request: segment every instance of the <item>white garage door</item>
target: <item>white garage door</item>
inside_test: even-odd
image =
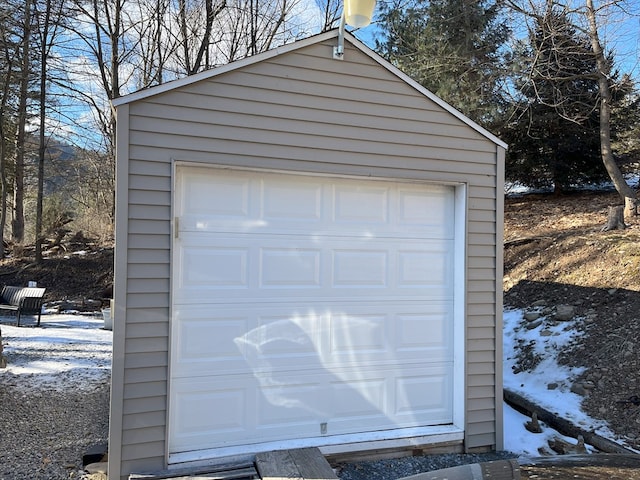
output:
[[[206,168],[179,167],[175,189],[175,221],[170,377],[169,454],[269,442],[319,438],[453,423],[454,188],[447,186]]]

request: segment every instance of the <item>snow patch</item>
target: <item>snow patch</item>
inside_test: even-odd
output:
[[[527,329],[523,311],[518,309],[506,309],[503,313],[503,372],[504,388],[519,394],[536,404],[581,427],[585,430],[592,431],[615,442],[615,436],[604,421],[595,420],[581,410],[582,397],[570,391],[572,383],[585,369],[560,365],[558,359],[562,350],[568,348],[582,334],[576,327],[579,319],[567,322],[545,322],[545,317],[539,317],[544,321],[535,328]],[[543,434],[532,434],[523,427],[530,419],[504,404],[504,427],[505,449],[524,455],[538,455],[539,448],[546,445],[549,435],[568,439],[545,426]],[[518,371],[517,366],[518,351],[523,344],[532,346],[531,354],[540,358],[539,363],[531,370]],[[576,439],[569,439],[571,443],[576,443]],[[549,388],[553,383],[556,388]]]
[[[104,323],[102,318],[83,315],[42,315],[41,327],[18,327],[6,324],[16,320],[9,317],[0,317],[0,326],[5,355],[8,362],[7,368],[0,370],[1,383],[14,385],[18,388],[26,390],[36,390],[44,387],[61,391],[71,388],[81,389],[89,388],[108,380],[110,375],[112,347],[112,332],[102,328]]]

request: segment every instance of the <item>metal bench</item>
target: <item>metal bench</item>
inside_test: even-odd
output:
[[[46,289],[41,287],[30,287],[4,286],[0,294],[0,310],[8,310],[17,312],[17,326],[20,326],[21,315],[37,315],[37,326],[40,326],[41,314],[42,307],[44,300],[44,296]]]

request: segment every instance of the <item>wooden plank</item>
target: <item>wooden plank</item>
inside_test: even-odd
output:
[[[207,467],[191,467],[172,470],[165,470],[146,473],[133,473],[128,476],[129,480],[183,480],[187,479],[192,480],[219,480],[250,479],[257,478],[258,473],[253,465],[246,462],[239,462]]]
[[[307,448],[261,453],[256,455],[256,467],[261,476],[262,480],[337,480],[337,477],[329,464],[318,448]]]
[[[338,478],[326,459],[322,454],[319,449],[314,447],[315,448],[308,448],[292,450],[291,449],[290,454],[296,464],[301,475],[305,479],[320,479],[333,480]]]
[[[179,476],[148,476],[130,475],[128,480],[157,480],[161,479],[170,480],[227,480],[250,479],[255,479],[257,474],[254,468],[241,470],[235,470],[227,472],[220,472],[216,473],[195,475]]]
[[[296,464],[290,454],[290,451],[285,450],[283,451],[275,451],[259,453],[256,456],[255,462],[257,470],[262,480],[303,480]]]

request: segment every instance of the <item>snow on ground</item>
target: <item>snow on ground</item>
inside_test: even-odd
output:
[[[504,424],[504,450],[513,452],[521,456],[530,457],[536,457],[541,455],[541,452],[550,452],[548,441],[559,438],[570,444],[577,444],[576,439],[559,434],[558,432],[547,426],[544,422],[539,422],[542,429],[542,433],[536,434],[529,432],[524,426],[531,418],[522,414],[505,403],[503,416]],[[587,446],[588,451],[593,451],[592,447]]]
[[[558,354],[572,342],[579,334],[573,322],[561,322],[553,326],[545,322],[534,328],[528,329],[523,321],[523,310],[506,309],[503,316],[503,372],[504,388],[517,393],[538,405],[577,425],[588,431],[593,431],[603,437],[614,441],[615,437],[604,421],[597,421],[591,418],[581,410],[582,397],[570,391],[573,380],[582,373],[582,369],[558,365]],[[556,436],[575,444],[577,440],[564,437],[543,425],[544,433],[535,435],[525,429],[523,424],[531,419],[504,404],[504,427],[505,449],[525,455],[538,455],[539,449],[543,447],[548,451],[547,439]],[[518,348],[523,345],[531,345],[533,356],[540,355],[541,361],[530,371],[514,372]],[[555,384],[555,388],[548,387]]]
[[[10,324],[16,319],[0,316],[0,329],[3,337],[4,353],[8,360],[7,369],[0,369],[0,383],[15,385],[22,389],[54,388],[62,390],[66,388],[91,388],[109,378],[112,347],[112,332],[103,328],[104,322],[102,317],[74,314],[47,314],[42,316],[42,328],[28,327],[17,327]],[[557,353],[572,341],[577,333],[567,321],[555,326],[538,327],[530,330],[522,325],[523,312],[519,310],[506,310],[504,314],[504,386],[588,430],[595,430],[603,436],[613,440],[613,436],[604,423],[594,421],[582,412],[580,406],[581,397],[570,391],[571,379],[579,374],[580,370],[557,365]],[[544,434],[532,434],[523,427],[529,418],[504,405],[504,427],[505,449],[527,456],[538,455],[539,449],[546,446],[549,438],[560,437],[575,444],[575,440],[563,437],[543,424]],[[533,371],[514,374],[513,369],[516,362],[515,354],[519,339],[526,344],[533,342],[533,353],[542,355],[543,359]],[[559,385],[553,391],[547,388],[551,382]],[[548,331],[545,336],[540,334],[543,327]]]
[[[41,327],[29,326],[15,327],[15,317],[0,317],[0,328],[5,357],[8,363],[6,369],[0,369],[0,383],[14,385],[23,390],[33,390],[45,387],[50,389],[63,390],[70,388],[90,388],[105,381],[110,376],[112,345],[112,332],[103,329],[104,321],[102,316],[71,314],[55,315],[43,314],[41,318]]]

